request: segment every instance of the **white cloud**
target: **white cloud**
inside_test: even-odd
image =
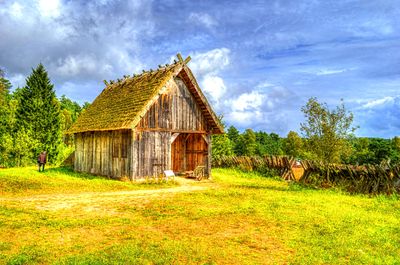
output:
[[[218,25],[217,21],[212,17],[208,14],[204,13],[193,13],[195,12],[191,13],[190,14],[188,18],[189,22],[195,23],[198,24],[203,25],[208,28],[212,28]]]
[[[213,102],[218,102],[225,93],[227,89],[222,78],[217,76],[210,75],[206,75],[203,79],[201,83],[202,85],[203,91],[212,97]]]
[[[363,105],[362,108],[367,109],[375,108],[389,103],[393,103],[395,98],[393,97],[388,96],[380,99],[372,100]]]
[[[194,53],[191,57],[190,67],[194,73],[196,77],[200,82],[202,90],[209,96],[216,110],[220,112],[221,100],[227,91],[227,88],[223,79],[220,75],[221,71],[230,64],[230,50],[226,48],[218,48],[202,53]]]
[[[275,86],[271,83],[267,81],[265,81],[260,83],[255,87],[258,89],[262,89],[272,87],[273,87]]]
[[[237,98],[230,101],[232,111],[239,111],[256,110],[260,108],[264,101],[266,96],[256,91],[250,91],[252,92],[242,94],[238,97]]]
[[[233,123],[236,125],[238,125],[242,127],[247,127],[252,125],[263,121],[263,113],[260,111],[232,111],[228,116],[229,120],[234,122]]]
[[[23,13],[23,11],[22,13],[23,8],[18,2],[14,2],[11,6],[9,10],[9,12],[11,16],[18,19],[22,17]]]
[[[219,48],[208,51],[204,53],[197,53],[193,54],[190,66],[196,75],[204,75],[212,73],[216,74],[230,64],[230,50],[226,48]]]
[[[37,7],[41,15],[42,16],[46,18],[56,18],[60,16],[61,12],[60,7],[61,9],[61,5],[59,0],[38,0],[37,3]]]
[[[323,69],[319,71],[315,74],[318,75],[329,75],[342,73],[348,71],[348,69]]]
[[[62,76],[74,76],[80,74],[93,74],[97,72],[104,73],[113,71],[113,67],[109,64],[102,63],[96,60],[96,58],[92,55],[81,54],[74,56],[70,55],[63,60],[58,60],[58,66],[56,72]]]

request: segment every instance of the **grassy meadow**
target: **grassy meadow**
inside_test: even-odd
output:
[[[400,202],[397,197],[350,195],[337,190],[318,190],[272,178],[266,178],[254,173],[246,173],[230,169],[213,169],[213,181],[196,182],[136,183],[116,181],[73,172],[64,168],[52,168],[43,173],[36,172],[34,168],[17,168],[13,169],[0,169],[0,264],[400,264]],[[152,189],[151,193],[144,193],[146,189]]]

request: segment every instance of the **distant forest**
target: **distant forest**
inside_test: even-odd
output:
[[[301,159],[319,160],[332,163],[359,164],[378,164],[383,161],[397,163],[400,159],[400,138],[396,137],[392,139],[372,138],[360,138],[353,135],[357,128],[352,126],[353,116],[351,112],[347,111],[343,103],[331,111],[326,104],[318,102],[316,98],[311,98],[301,110],[305,116],[305,122],[300,124],[301,135],[292,131],[285,137],[281,137],[277,134],[260,131],[256,132],[251,129],[246,129],[243,133],[233,126],[225,128],[225,134],[212,136],[212,154],[214,159],[223,156],[249,156],[286,155]],[[44,150],[48,151],[49,162],[53,164],[61,164],[74,150],[73,137],[65,133],[90,104],[86,102],[81,105],[63,95],[57,99],[53,85],[44,66],[40,63],[26,79],[26,85],[15,89],[11,92],[12,87],[10,81],[6,79],[4,72],[0,70],[0,167],[22,166],[34,164],[39,153]]]

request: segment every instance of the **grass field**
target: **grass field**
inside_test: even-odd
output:
[[[333,190],[316,190],[285,182],[278,179],[264,178],[254,173],[245,173],[229,169],[213,169],[213,181],[148,184],[121,182],[74,173],[66,169],[52,169],[44,173],[37,173],[34,168],[0,169],[0,264],[219,264],[400,264],[400,202],[397,197],[380,197],[352,196]]]

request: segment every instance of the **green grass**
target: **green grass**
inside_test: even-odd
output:
[[[166,183],[160,182],[150,179],[145,182],[141,182],[117,181],[94,175],[73,172],[72,168],[66,167],[48,168],[43,172],[38,172],[36,167],[28,167],[24,168],[18,168],[0,169],[0,196],[15,196],[41,194],[64,194],[82,192],[93,192],[126,190],[149,189],[166,187],[176,185],[174,181]]]
[[[15,187],[7,191],[7,199],[0,202],[0,264],[205,264],[400,264],[400,202],[397,197],[350,195],[340,191],[311,189],[297,184],[289,184],[279,179],[265,178],[255,173],[245,173],[229,169],[213,169],[214,183],[201,183],[209,189],[188,193],[178,193],[149,197],[127,198],[126,200],[93,202],[96,210],[87,210],[87,203],[69,208],[42,210],[34,203],[17,204],[15,196],[25,196],[25,192],[20,192]],[[32,190],[30,184],[19,184],[25,191],[34,194],[53,192],[68,192],[67,188],[54,187],[43,182],[76,184],[75,192],[80,190],[79,185],[85,185],[84,191],[136,189],[139,184],[133,184],[100,179],[55,169],[44,174],[34,173],[25,168],[0,172],[1,189],[7,189],[7,179],[17,176],[20,182],[43,183]]]

